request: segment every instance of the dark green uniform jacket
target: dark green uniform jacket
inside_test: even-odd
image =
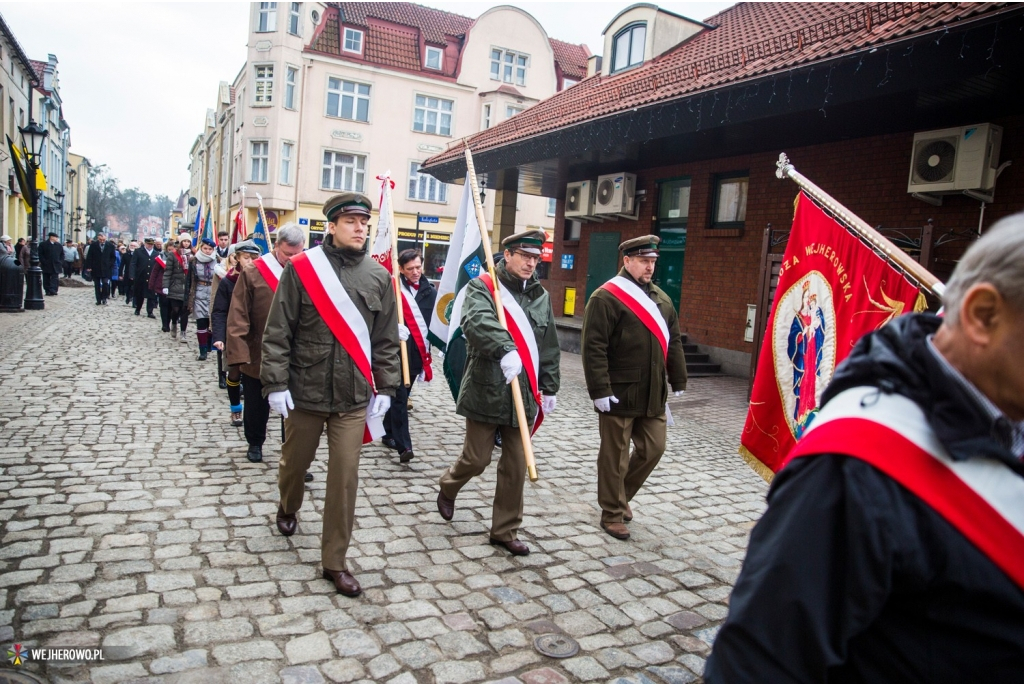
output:
[[[668,326],[669,334],[667,369],[661,346],[639,318],[616,297],[604,289],[596,290],[586,305],[582,331],[582,360],[588,392],[593,400],[614,395],[620,402],[611,404],[610,414],[631,417],[654,417],[664,415],[667,396],[666,373],[673,390],[686,390],[687,374],[677,315],[673,302],[662,290],[653,284],[641,285],[623,268],[618,275],[633,281],[656,303]]]
[[[272,303],[263,336],[260,375],[264,396],[276,391],[290,390],[296,408],[308,411],[332,413],[352,411],[367,406],[372,396],[370,385],[323,320],[298,277],[290,262],[285,267]],[[388,272],[363,252],[335,247],[328,235],[323,245],[324,252],[353,302],[364,318],[371,337],[371,365],[377,392],[393,397],[400,382],[400,366],[395,295]]]
[[[511,389],[505,382],[499,363],[503,356],[516,349],[511,336],[499,323],[492,295],[482,281],[475,279],[468,284],[462,311],[462,328],[467,344],[467,360],[457,403],[457,414],[477,421],[500,425],[518,426],[513,405]],[[543,395],[556,395],[560,385],[560,351],[549,296],[535,274],[525,282],[512,276],[501,261],[496,267],[497,277],[513,295],[530,320],[540,356],[539,363],[538,388]],[[531,424],[538,409],[524,368],[518,379],[528,420]]]

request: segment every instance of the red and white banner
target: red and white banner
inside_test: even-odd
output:
[[[389,172],[377,177],[381,182],[381,187],[377,225],[374,239],[370,252],[370,256],[387,270],[389,274],[393,273],[392,260],[394,256],[392,253],[393,241],[391,232],[397,229],[390,224],[393,213],[391,209],[391,195],[390,191],[394,186],[394,182],[390,179]]]
[[[916,287],[890,265],[801,193],[798,198],[794,220],[778,278],[777,290],[760,351],[746,421],[741,438],[740,453],[759,474],[768,479],[781,467],[784,459],[815,419],[823,392],[831,380],[836,366],[845,359],[862,335],[878,329],[899,315],[924,308],[924,300]]]
[[[234,219],[230,243],[232,244],[246,240],[247,236],[247,229],[244,208],[240,206]]]
[[[291,262],[300,280],[325,323],[351,358],[370,386],[372,394],[367,410],[366,427],[364,432],[363,445],[384,436],[383,417],[369,417],[376,395],[371,363],[372,359],[370,333],[362,314],[352,301],[321,247],[316,247],[294,257]]]
[[[424,382],[431,382],[432,376],[431,359],[427,325],[415,300],[415,291],[403,283],[401,287],[402,300],[405,324],[410,331],[410,336],[417,347],[423,364]]]
[[[530,435],[535,434],[543,421],[542,396],[539,390],[539,351],[532,326],[526,314],[508,289],[499,280],[498,285],[501,290],[501,299],[509,332],[513,339],[527,375],[531,391],[537,405],[537,414]],[[478,277],[493,295],[494,291],[490,274],[485,272]]]
[[[254,264],[269,285],[272,291],[276,292],[283,269],[273,252],[268,252],[253,262]]]
[[[822,409],[804,436],[786,458],[783,465],[798,458],[824,454],[840,454],[863,460],[884,473],[921,499],[958,530],[1024,590],[1024,481],[1001,462],[982,458],[954,461],[938,439],[920,408],[912,400],[900,395],[882,393],[872,386],[847,389],[835,397]]]
[[[658,342],[661,347],[666,361],[669,340],[670,340],[667,323],[654,301],[650,299],[646,292],[631,280],[621,276],[615,276],[600,287],[613,295],[637,316]]]

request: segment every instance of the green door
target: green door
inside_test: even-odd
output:
[[[660,252],[653,282],[669,295],[678,311],[680,307],[682,278],[684,261],[687,228],[663,228],[660,232],[661,241],[660,246]]]
[[[588,257],[586,287],[586,300],[588,301],[594,291],[618,273],[618,246],[621,241],[619,232],[597,232],[590,234],[589,256]]]

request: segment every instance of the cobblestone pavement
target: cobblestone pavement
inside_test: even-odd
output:
[[[495,468],[463,489],[452,524],[436,513],[437,478],[461,448],[461,424],[443,381],[415,388],[412,418],[417,459],[405,466],[378,444],[364,449],[350,567],[366,590],[362,598],[346,599],[318,576],[325,459],[317,458],[296,536],[283,538],[274,526],[279,435],[275,418],[262,465],[246,462],[241,430],[230,426],[226,395],[216,387],[215,362],[195,363],[194,335],[187,348],[160,333],[157,323],[112,300],[107,307],[94,306],[91,289],[64,289],[40,312],[0,316],[0,403],[0,644],[124,647],[123,660],[83,665],[27,665],[50,681],[147,682],[691,682],[699,678],[743,556],[750,528],[763,510],[766,486],[735,454],[745,409],[745,381],[725,378],[694,379],[686,396],[673,401],[676,418],[665,458],[633,504],[632,540],[619,542],[600,531],[596,495],[597,422],[584,388],[579,356],[565,354],[558,411],[547,419],[535,443],[541,482],[527,488],[522,538],[533,548],[528,557],[513,558],[486,543]],[[564,632],[579,641],[579,655],[560,660],[543,657],[532,646],[537,633]]]

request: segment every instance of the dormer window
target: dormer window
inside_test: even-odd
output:
[[[358,54],[362,54],[363,36],[363,32],[355,29],[345,28],[343,46],[344,51]]]
[[[641,64],[644,58],[646,31],[646,23],[636,23],[626,27],[614,36],[613,49],[612,74]]]
[[[426,68],[436,70],[442,70],[442,57],[443,53],[441,49],[435,47],[427,46],[425,52],[425,64]]]

